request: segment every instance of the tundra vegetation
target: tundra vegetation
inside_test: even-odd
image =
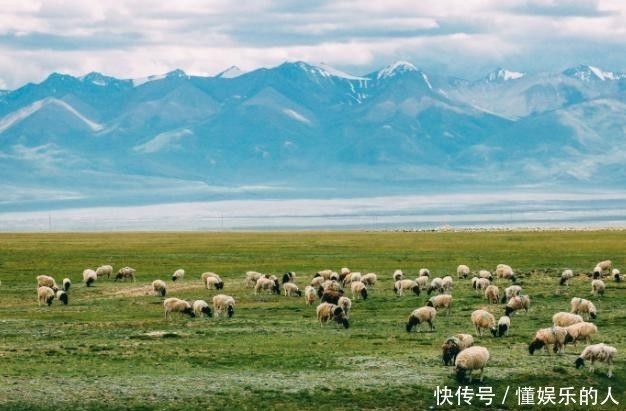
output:
[[[596,263],[609,258],[617,269],[626,266],[626,233],[619,231],[584,231],[576,232],[422,232],[124,233],[0,234],[0,410],[107,409],[205,410],[210,409],[379,409],[410,410],[436,408],[433,393],[436,386],[459,387],[453,367],[442,365],[442,341],[461,332],[473,335],[476,345],[486,347],[491,355],[481,384],[476,377],[471,386],[493,386],[498,405],[507,386],[511,387],[505,409],[516,409],[515,387],[595,387],[603,399],[609,385],[620,406],[610,402],[592,408],[622,410],[626,404],[626,284],[605,278],[606,292],[600,299],[590,294],[591,276]],[[287,271],[297,272],[296,284],[304,290],[316,272],[327,268],[339,272],[342,267],[379,276],[376,286],[368,289],[368,299],[353,299],[348,330],[332,322],[321,328],[314,312],[320,300],[306,306],[305,299],[267,293],[257,294],[245,284],[247,270],[281,276]],[[592,344],[605,343],[617,348],[612,379],[607,378],[606,364],[599,364],[595,373],[572,366],[586,344],[567,345],[564,354],[545,353],[542,349],[529,356],[528,346],[538,329],[551,327],[554,313],[569,312],[572,297],[586,298],[596,304],[598,333],[592,336]],[[469,315],[479,307],[491,311],[497,320],[504,312],[504,304],[490,304],[471,288],[471,274],[466,280],[455,275],[459,264],[493,271],[503,261],[514,269],[517,282],[532,301],[530,311],[512,315],[509,336],[495,339],[488,331],[477,337]],[[393,293],[393,272],[400,268],[406,278],[416,278],[420,267],[428,267],[432,277],[454,276],[453,305],[450,314],[438,316],[433,333],[423,324],[418,332],[406,333],[405,325],[410,313],[433,296],[408,292],[402,298]],[[36,275],[44,274],[81,284],[83,269],[107,263],[118,269],[129,265],[136,269],[136,282],[100,278],[91,287],[71,286],[68,306],[54,300],[51,306],[37,304]],[[165,321],[162,298],[154,295],[151,284],[155,278],[167,279],[167,297],[209,301],[223,291],[237,300],[234,317],[193,318],[177,315]],[[207,290],[199,277],[206,271],[218,272],[224,282],[224,290]],[[574,271],[568,287],[558,285],[565,267]],[[184,281],[171,282],[170,275],[182,265],[186,270]],[[494,278],[501,291],[511,282]],[[463,405],[462,410],[480,409],[478,401],[473,406]]]

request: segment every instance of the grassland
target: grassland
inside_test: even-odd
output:
[[[460,332],[474,333],[469,318],[471,311],[487,303],[471,289],[468,281],[455,280],[453,313],[448,317],[440,311],[434,332],[405,333],[404,325],[410,312],[425,303],[427,296],[394,296],[390,276],[397,267],[413,277],[422,266],[437,275],[452,274],[459,263],[493,270],[498,263],[508,263],[521,274],[519,281],[532,301],[531,312],[514,316],[509,338],[478,337],[476,343],[488,347],[492,357],[483,384],[473,383],[471,387],[492,386],[497,394],[491,409],[520,409],[513,391],[518,387],[595,387],[603,400],[609,385],[620,405],[524,407],[530,409],[626,409],[626,286],[607,281],[607,295],[597,301],[599,333],[593,341],[610,343],[619,349],[613,378],[609,380],[602,364],[595,374],[572,367],[580,347],[569,346],[564,355],[528,354],[527,345],[536,330],[550,325],[552,313],[568,309],[571,296],[590,297],[590,281],[584,274],[574,279],[568,289],[558,287],[558,276],[565,266],[586,273],[599,260],[611,258],[617,267],[626,268],[626,232],[388,233],[344,232],[208,233],[0,234],[0,409],[48,410],[127,409],[270,409],[309,410],[364,409],[415,410],[436,408],[433,392],[436,386],[458,387],[452,368],[441,365],[440,346],[445,337]],[[304,288],[316,270],[345,267],[379,274],[379,282],[367,301],[354,300],[350,330],[316,324],[314,308],[305,306],[302,298],[254,294],[242,284],[246,270],[279,273],[296,270],[298,284]],[[220,273],[226,284],[224,291],[238,300],[234,319],[164,319],[160,297],[150,296],[148,284],[157,277],[168,281],[170,296],[209,300],[215,292],[203,289],[199,277],[206,270]],[[73,282],[69,306],[37,307],[34,276],[46,273],[59,280],[69,276]],[[138,269],[137,283],[116,283],[104,279],[88,290],[80,284],[82,269],[108,263],[116,267],[128,265]],[[183,280],[173,284],[168,277],[179,266],[188,272]],[[473,404],[443,408],[479,409],[476,399]],[[506,387],[512,387],[505,405],[500,404]],[[502,305],[491,307],[497,318],[503,313]]]

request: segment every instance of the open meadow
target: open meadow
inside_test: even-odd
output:
[[[0,409],[44,410],[139,409],[179,410],[234,409],[338,410],[359,409],[417,410],[426,409],[519,409],[515,392],[518,387],[570,387],[595,387],[598,392],[598,406],[571,405],[526,406],[521,409],[626,409],[626,284],[604,278],[608,288],[602,298],[591,297],[589,276],[597,261],[610,259],[622,272],[626,271],[626,232],[622,231],[513,232],[340,232],[0,234]],[[458,387],[453,367],[441,364],[441,345],[446,337],[459,333],[476,334],[469,317],[475,309],[489,306],[484,296],[471,289],[470,279],[457,279],[456,266],[467,263],[474,272],[483,268],[493,271],[498,263],[510,264],[518,275],[517,282],[531,298],[530,312],[512,315],[509,337],[475,336],[475,344],[487,347],[491,354],[483,384],[475,378],[470,388],[494,387],[494,404],[484,408],[476,397],[470,404],[437,407],[434,395],[436,386]],[[353,298],[349,330],[332,323],[320,328],[314,306],[305,306],[304,297],[265,294],[257,295],[243,284],[246,270],[277,274],[295,270],[297,283],[303,290],[317,271],[328,268],[338,272],[344,266],[363,273],[376,272],[379,280],[365,301]],[[564,354],[528,353],[528,345],[538,328],[550,327],[553,313],[569,310],[571,297],[590,298],[598,307],[597,332],[592,343],[604,342],[618,348],[613,378],[607,378],[607,366],[601,362],[594,373],[573,366],[585,343],[567,346]],[[452,315],[439,310],[432,333],[424,323],[417,332],[406,333],[405,326],[410,313],[427,302],[427,294],[395,296],[391,277],[395,269],[402,269],[406,278],[416,278],[421,267],[429,268],[432,276],[454,276]],[[168,283],[168,297],[210,300],[217,292],[232,295],[236,300],[234,318],[192,318],[176,315],[164,320],[163,297],[153,295],[150,285],[157,278]],[[55,300],[51,307],[37,305],[36,275],[49,274],[60,283],[65,276],[73,280],[67,307]],[[91,289],[82,284],[82,270],[106,264],[137,269],[137,282],[118,282],[100,278]],[[204,289],[200,276],[204,271],[218,272],[226,284],[222,291]],[[565,267],[580,274],[571,280],[568,288],[559,286],[559,276]],[[185,268],[185,278],[173,283],[170,275],[178,268]],[[504,304],[499,303],[488,308],[498,319],[504,312]],[[604,401],[609,386],[618,405]],[[495,279],[501,292],[511,281]],[[508,385],[508,398],[501,404]]]

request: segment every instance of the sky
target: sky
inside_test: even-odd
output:
[[[0,89],[14,89],[28,82],[39,82],[55,71],[79,76],[95,70],[118,78],[134,78],[163,73],[179,68],[196,75],[214,75],[234,64],[244,70],[274,66],[286,61],[302,60],[314,64],[323,62],[353,74],[365,74],[397,60],[408,60],[422,69],[471,79],[481,77],[496,67],[528,72],[557,71],[580,64],[592,64],[608,70],[626,71],[626,2],[621,0],[443,0],[439,1],[369,0],[338,1],[260,0],[223,1],[211,0],[110,0],[106,2],[82,0],[0,0]]]

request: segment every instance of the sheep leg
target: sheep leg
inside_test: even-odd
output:
[[[427,320],[428,323],[430,327],[430,328],[431,333],[434,329],[434,328],[433,324],[431,320]]]
[[[469,380],[469,384],[471,384],[472,380],[472,370],[469,370],[468,376]]]
[[[594,365],[595,359],[592,358],[590,365],[590,372],[593,373],[594,373],[595,370]]]
[[[485,367],[481,368],[480,379],[481,384],[483,382],[484,368]]]
[[[608,378],[611,378],[612,376],[612,372],[613,368],[612,359],[609,358],[608,361],[608,366],[609,364],[608,371],[608,375],[607,373]]]

